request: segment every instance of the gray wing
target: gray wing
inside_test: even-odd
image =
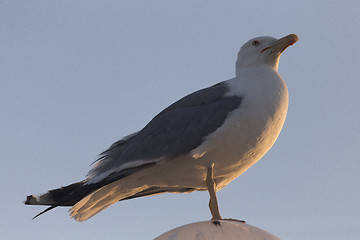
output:
[[[90,177],[118,168],[125,163],[130,163],[137,160],[143,161],[142,165],[147,165],[161,158],[170,159],[188,153],[200,145],[205,137],[212,133],[223,124],[228,114],[239,106],[242,100],[241,96],[223,97],[228,90],[227,85],[223,82],[211,87],[197,91],[181,99],[162,111],[156,116],[140,131],[128,136],[112,145],[109,149],[102,153],[98,163],[89,173]],[[135,172],[136,168],[131,167]]]

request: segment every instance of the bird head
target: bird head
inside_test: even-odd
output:
[[[238,58],[236,64],[236,71],[237,71],[243,68],[252,67],[262,65],[266,65],[273,68],[276,72],[278,68],[279,59],[282,52],[288,47],[292,45],[298,41],[298,36],[294,34],[291,34],[279,39],[267,36],[259,37],[252,39],[245,43],[241,48],[238,54]]]

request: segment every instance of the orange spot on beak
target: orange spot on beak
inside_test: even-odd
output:
[[[288,44],[291,45],[292,45],[298,41],[294,39],[289,39]]]

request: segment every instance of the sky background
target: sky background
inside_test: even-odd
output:
[[[360,232],[360,158],[360,58],[359,1],[267,1],[217,1],[207,0],[189,1],[149,0],[139,1],[34,1],[0,0],[0,120],[1,186],[0,227],[1,239],[151,239],[178,226],[212,218],[208,209],[208,193],[166,194],[120,202],[83,223],[76,222],[68,217],[67,208],[58,208],[34,220],[30,219],[45,208],[40,206],[25,206],[22,202],[27,195],[40,193],[83,179],[99,153],[124,136],[140,129],[160,111],[183,96],[197,90],[234,77],[237,52],[244,42],[254,37],[267,35],[279,38],[295,32],[301,40],[285,51],[280,59],[279,72],[287,82],[290,98],[287,120],[277,142],[264,158],[218,193],[220,208],[223,217],[243,219],[284,239],[301,240],[358,239]]]

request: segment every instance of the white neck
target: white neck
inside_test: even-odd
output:
[[[262,67],[267,67],[271,68],[276,72],[278,71],[279,61],[280,56],[275,59],[275,60],[260,62],[255,63],[250,63],[244,64],[243,61],[237,61],[236,64],[236,76],[239,76],[239,73],[244,69],[252,68],[257,67],[264,66]]]

